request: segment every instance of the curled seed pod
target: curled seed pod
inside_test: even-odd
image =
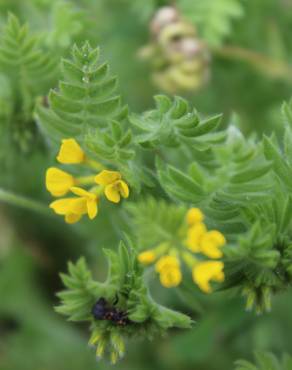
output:
[[[171,23],[177,22],[178,21],[180,17],[178,12],[177,9],[171,6],[166,6],[159,9],[154,16],[150,24],[150,29],[152,36],[158,35],[160,32],[162,28]]]
[[[198,38],[195,26],[183,19],[176,8],[172,7],[164,7],[159,9],[153,18],[150,24],[150,31],[152,38],[152,42],[148,45],[139,51],[139,57],[151,63],[153,82],[161,89],[170,93],[176,93],[179,91],[194,91],[198,90],[208,82],[210,74],[210,54],[206,44]]]

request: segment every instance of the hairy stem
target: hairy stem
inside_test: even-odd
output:
[[[228,46],[224,46],[220,48],[213,49],[214,54],[220,57],[230,59],[234,59],[248,63],[261,72],[267,75],[272,78],[278,78],[285,79],[292,82],[292,66],[285,62],[281,60],[275,60],[254,51],[235,46],[230,45]]]
[[[36,212],[47,215],[50,215],[49,208],[45,205],[42,204],[38,202],[27,198],[20,195],[15,194],[11,192],[0,188],[0,202],[7,203],[7,204],[19,207]]]

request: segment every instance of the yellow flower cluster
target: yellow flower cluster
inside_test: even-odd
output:
[[[104,194],[107,199],[114,203],[120,202],[121,197],[128,198],[129,194],[129,189],[127,183],[122,180],[121,174],[117,171],[112,171],[102,168],[101,165],[87,157],[82,149],[75,139],[63,139],[57,158],[58,162],[62,164],[79,164],[86,165],[95,170],[98,168],[101,172],[84,177],[75,177],[68,173],[55,167],[49,168],[46,173],[46,189],[55,197],[62,197],[70,192],[78,197],[63,198],[53,201],[50,206],[56,214],[64,216],[66,222],[72,224],[80,220],[82,216],[87,214],[90,219],[94,219],[98,212],[98,204],[100,197]],[[91,185],[91,189],[87,190],[80,187],[84,185]]]
[[[206,226],[203,221],[205,217],[199,208],[191,208],[186,215],[186,220],[181,239],[181,246],[173,246],[171,242],[165,242],[153,249],[144,251],[138,255],[138,259],[142,264],[147,265],[154,263],[156,272],[159,273],[160,281],[163,286],[168,288],[178,286],[182,280],[181,263],[182,261],[191,269],[193,280],[205,294],[212,291],[210,281],[220,282],[224,282],[224,263],[219,259],[223,257],[222,248],[226,242],[225,238],[219,231],[215,230],[208,231]]]

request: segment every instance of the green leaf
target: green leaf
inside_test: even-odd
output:
[[[68,290],[58,293],[61,303],[60,305],[56,307],[56,311],[64,315],[68,316],[69,320],[74,321],[85,321],[89,319],[91,315],[91,309],[96,299],[97,294],[101,289],[101,285],[93,281],[90,271],[89,271],[84,258],[80,258],[75,265],[69,262],[68,267],[69,271],[69,275],[61,274],[61,279]]]
[[[132,132],[129,130],[125,131],[120,122],[116,121],[111,121],[107,128],[99,129],[92,129],[87,131],[85,135],[84,140],[85,145],[92,153],[98,157],[116,164],[118,166],[123,165],[135,157],[134,147],[132,144]]]
[[[72,61],[62,60],[62,67],[64,81],[59,82],[59,89],[51,91],[49,95],[49,108],[45,108],[38,104],[36,114],[44,131],[49,135],[51,139],[58,141],[64,137],[64,131],[60,126],[60,120],[64,123],[67,132],[69,136],[80,138],[90,129],[103,129],[107,128],[111,121],[123,119],[127,114],[126,108],[122,106],[120,96],[116,94],[116,78],[109,74],[109,68],[107,63],[100,64],[99,59],[99,49],[92,49],[88,42],[79,48],[75,45],[72,50]]]
[[[265,155],[267,159],[273,162],[273,168],[275,172],[283,182],[284,186],[285,186],[290,190],[288,191],[292,191],[292,179],[290,175],[292,170],[292,168],[285,160],[278,149],[270,138],[266,137],[264,137],[264,149]]]
[[[176,163],[176,167],[166,163],[157,156],[156,163],[158,176],[160,183],[169,196],[177,200],[205,208],[208,215],[216,222],[216,226],[229,233],[237,234],[240,220],[240,210],[246,207],[248,202],[262,202],[270,194],[272,186],[272,161],[267,161],[264,156],[262,145],[257,145],[250,143],[242,137],[234,139],[229,128],[225,134],[224,141],[216,145],[206,142],[208,149],[199,150],[190,146],[187,159]],[[210,121],[215,126],[218,118]],[[188,168],[184,163],[189,159]],[[242,222],[241,230],[245,229]],[[226,221],[231,221],[227,225]]]
[[[23,94],[30,95],[35,97],[37,94],[44,93],[48,81],[54,80],[56,72],[56,60],[50,56],[39,48],[39,43],[37,39],[29,34],[27,25],[22,26],[14,15],[10,13],[9,15],[7,24],[2,34],[0,42],[0,70],[9,76],[9,78],[15,89],[19,89]],[[23,100],[27,99],[24,95]]]
[[[39,38],[30,34],[29,29],[27,25],[21,25],[17,17],[10,13],[8,17],[7,23],[2,30],[0,40],[0,68],[2,93],[0,98],[1,112],[1,127],[5,123],[4,131],[0,134],[5,137],[5,145],[1,145],[3,152],[5,147],[16,146],[20,153],[28,153],[35,147],[32,143],[36,137],[37,133],[33,120],[33,111],[37,97],[46,94],[50,84],[54,85],[57,74],[57,65],[55,57],[42,50]],[[8,157],[13,157],[5,155],[4,161],[8,163]]]
[[[190,108],[188,102],[182,98],[175,96],[173,103],[168,97],[161,95],[155,96],[156,109],[146,112],[141,115],[137,115],[133,114],[129,116],[130,121],[137,129],[143,133],[136,137],[136,141],[145,148],[150,148],[162,146],[165,147],[175,147],[181,145],[186,139],[199,141],[204,139],[204,135],[209,134],[218,127],[221,116],[215,116],[205,120],[201,121],[196,110]]]

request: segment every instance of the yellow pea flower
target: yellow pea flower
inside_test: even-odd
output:
[[[76,141],[76,140],[71,138],[69,139],[63,139],[62,142],[57,159],[60,163],[65,164],[79,164],[85,161],[86,157],[84,152],[80,146]]]
[[[160,279],[161,284],[165,287],[169,288],[178,286],[182,280],[182,276],[180,268],[180,262],[178,258],[176,256],[166,255],[167,256],[162,256],[158,261],[155,266],[156,271],[159,273]]]
[[[146,250],[148,251],[141,252],[138,256],[138,261],[143,264],[146,265],[150,264],[154,262],[156,258],[156,253],[152,250]]]
[[[155,266],[155,270],[158,272],[160,272],[163,270],[165,270],[173,268],[179,268],[180,264],[179,260],[177,257],[169,255],[164,255],[166,256],[162,256],[158,261]]]
[[[128,198],[129,194],[129,190],[128,186],[124,181],[120,180],[118,181],[117,181],[113,184],[106,186],[105,190],[105,194],[108,200],[111,201],[115,203],[119,203],[121,196],[124,198]]]
[[[210,283],[211,280],[218,282],[224,282],[224,274],[223,270],[224,266],[223,262],[219,261],[204,261],[196,264],[193,268],[192,272],[193,280],[200,288],[200,289],[206,293],[211,293],[212,289]]]
[[[71,187],[75,185],[75,180],[73,176],[66,172],[54,167],[52,167],[47,170],[46,175],[46,187],[49,192],[54,196],[58,197],[67,194]]]
[[[202,251],[201,250],[201,241],[203,237],[207,232],[207,229],[204,223],[200,222],[189,228],[187,235],[186,244],[189,249],[194,253]]]
[[[70,224],[75,223],[80,220],[83,215],[88,214],[89,218],[91,219],[95,218],[98,212],[98,208],[97,205],[98,199],[97,195],[89,192],[81,188],[77,187],[71,187],[71,192],[80,197],[76,198],[66,198],[54,201],[50,204],[50,208],[54,210],[56,214],[63,215],[65,216],[65,221]]]
[[[192,208],[187,212],[186,219],[189,226],[192,226],[203,221],[204,217],[203,213],[202,212],[199,208]]]
[[[182,275],[180,269],[181,268],[174,267],[174,266],[170,268],[165,268],[161,270],[160,275],[160,281],[163,286],[167,288],[175,287],[179,285],[181,283],[182,279]]]
[[[121,175],[120,172],[116,171],[104,170],[97,175],[96,174],[95,180],[97,184],[105,186],[113,183],[121,179]]]
[[[120,172],[116,171],[103,170],[99,174],[95,176],[95,182],[100,185],[105,186],[105,195],[109,201],[116,203],[120,202],[121,196],[124,198],[128,198],[129,194],[129,189],[127,183],[121,179],[121,175]]]
[[[225,237],[220,232],[216,230],[213,230],[206,233],[202,236],[201,243],[201,252],[207,256],[214,259],[221,258],[223,255],[221,248],[226,242]]]
[[[70,189],[73,194],[80,196],[85,202],[86,200],[87,213],[90,219],[91,219],[95,218],[98,212],[97,201],[98,203],[98,196],[95,194],[87,191],[81,188],[77,187],[73,187]]]

